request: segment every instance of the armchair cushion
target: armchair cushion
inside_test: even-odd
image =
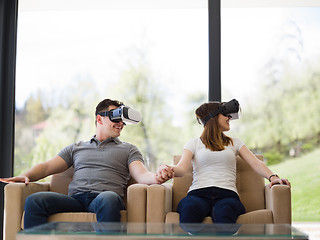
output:
[[[274,223],[279,224],[284,224],[289,223],[290,225],[292,220],[291,217],[291,190],[289,186],[285,185],[274,185],[271,189],[269,186],[265,186],[265,195],[266,209],[272,210]]]
[[[239,216],[236,222],[236,223],[243,224],[253,224],[251,223],[258,224],[272,224],[274,223],[273,219],[273,215],[271,210],[263,209],[259,209],[261,210],[257,210],[249,212],[248,212]]]
[[[4,189],[4,226],[5,238],[6,240],[11,239],[15,239],[16,232],[21,231],[21,222],[23,215],[25,199],[30,195],[36,192],[43,191],[48,191],[50,187],[48,183],[29,183],[27,186],[23,183],[14,183],[10,184],[7,184]]]
[[[273,217],[272,212],[271,210],[261,209],[262,210],[258,210],[243,214],[239,216],[236,223],[241,224],[253,224],[251,223],[260,224],[270,224],[274,223],[273,221]],[[180,218],[179,213],[175,212],[170,212],[166,214],[165,222],[168,223],[178,223]],[[212,221],[211,217],[206,217],[203,222],[204,223],[212,223]]]
[[[48,219],[48,222],[95,222],[97,221],[95,213],[83,212],[69,212],[67,213],[59,213],[51,215]],[[123,210],[120,212],[121,216],[121,222],[127,222],[127,211]],[[24,229],[24,211],[23,214],[21,222],[21,229]]]

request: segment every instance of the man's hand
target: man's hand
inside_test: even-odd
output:
[[[37,181],[46,177],[50,175],[56,174],[64,171],[68,169],[68,165],[67,164],[61,157],[57,155],[57,156],[45,162],[40,163],[34,166],[29,170],[27,172],[23,173],[19,176],[8,178],[0,178],[0,181],[6,183],[13,183],[17,182],[28,184],[30,181],[33,182]]]
[[[18,177],[4,178],[0,178],[0,181],[6,183],[16,183],[20,182],[21,183],[25,183],[27,185],[29,182],[29,178],[25,176],[16,176]]]
[[[159,184],[163,183],[174,177],[174,169],[168,165],[162,164],[158,169],[156,173],[156,180],[157,180]]]

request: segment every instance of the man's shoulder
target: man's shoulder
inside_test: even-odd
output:
[[[89,145],[92,143],[92,140],[88,140],[90,141],[78,141],[70,145],[78,146]]]
[[[139,148],[135,145],[131,143],[127,142],[121,142],[120,144],[124,147],[128,149],[134,149],[139,150]]]
[[[78,141],[70,144],[65,147],[64,149],[68,149],[72,151],[76,149],[84,147],[88,147],[88,146],[92,145],[92,140],[87,140],[89,141]]]

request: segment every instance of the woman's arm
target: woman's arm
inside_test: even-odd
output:
[[[173,168],[175,178],[176,177],[181,177],[186,173],[187,173],[190,168],[191,162],[191,161],[193,158],[193,154],[190,150],[184,149],[183,152],[182,156],[177,165],[170,166]]]
[[[289,181],[286,179],[281,179],[268,168],[263,161],[261,161],[244,145],[240,148],[239,154],[254,170],[256,172],[263,177],[269,180],[270,182],[269,186],[271,187],[276,184],[282,184],[286,185],[291,186]]]
[[[183,152],[182,156],[179,161],[177,165],[170,165],[162,164],[158,169],[156,175],[161,177],[164,178],[168,175],[168,172],[172,173],[171,178],[174,177],[181,177],[187,172],[190,167],[192,158],[193,158],[193,153],[189,150],[184,149]]]

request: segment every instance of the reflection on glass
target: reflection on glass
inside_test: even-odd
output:
[[[134,236],[142,238],[148,236],[148,239],[159,238],[181,239],[181,237],[188,237],[193,236],[194,238],[201,237],[223,237],[242,238],[247,237],[251,238],[286,239],[308,239],[308,236],[297,229],[288,224],[190,224],[150,223],[112,223],[104,222],[100,223],[94,222],[68,222],[53,222],[31,228],[18,233],[18,236],[33,234],[37,234],[33,236],[43,236],[48,234],[55,235],[94,235],[117,236],[130,235],[131,239],[135,239]]]

